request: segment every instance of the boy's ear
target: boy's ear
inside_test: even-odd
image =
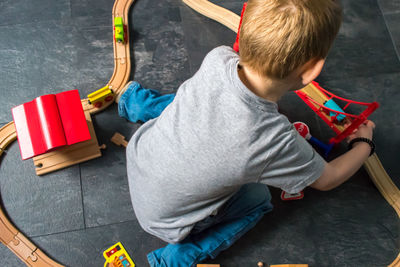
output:
[[[325,62],[325,59],[316,59],[314,58],[309,61],[305,64],[303,66],[301,73],[300,72],[300,77],[304,86],[308,85],[310,83],[318,77],[321,72]]]

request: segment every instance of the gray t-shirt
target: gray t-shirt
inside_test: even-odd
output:
[[[205,58],[198,72],[179,87],[175,99],[162,113],[158,118],[149,121],[139,128],[131,139],[127,148],[127,171],[132,202],[137,219],[144,230],[167,242],[173,243],[178,242],[187,236],[195,223],[207,217],[220,207],[246,183],[257,182],[280,188],[290,193],[298,192],[318,179],[322,173],[325,162],[297,132],[285,116],[279,113],[276,104],[259,97],[246,88],[239,78],[237,71],[239,57],[230,47],[222,46],[211,51]]]

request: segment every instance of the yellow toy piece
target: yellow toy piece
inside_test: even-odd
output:
[[[120,241],[103,252],[103,255],[106,260],[105,264],[104,262],[104,267],[134,267],[135,265],[123,246]]]
[[[87,96],[89,100],[89,104],[91,104],[97,108],[100,108],[105,102],[109,102],[113,100],[114,98],[114,92],[110,89],[109,85],[106,85],[106,86],[92,93]]]

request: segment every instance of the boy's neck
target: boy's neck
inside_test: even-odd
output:
[[[238,73],[240,79],[247,88],[251,91],[258,96],[262,98],[276,103],[286,92],[296,89],[297,85],[296,85],[288,79],[283,80],[271,79],[267,77],[260,76],[260,75],[249,68],[245,66],[239,64],[237,69]]]

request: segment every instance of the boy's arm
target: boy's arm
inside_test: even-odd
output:
[[[337,187],[338,186],[349,179],[362,165],[368,157],[371,151],[371,148],[369,144],[364,142],[356,142],[351,150],[338,157],[330,162],[326,164],[322,174],[320,178],[310,185],[313,188],[324,191],[327,191]],[[359,127],[353,134],[348,137],[348,142],[357,137],[363,137],[372,140],[372,135],[375,124],[371,121],[367,121]]]

